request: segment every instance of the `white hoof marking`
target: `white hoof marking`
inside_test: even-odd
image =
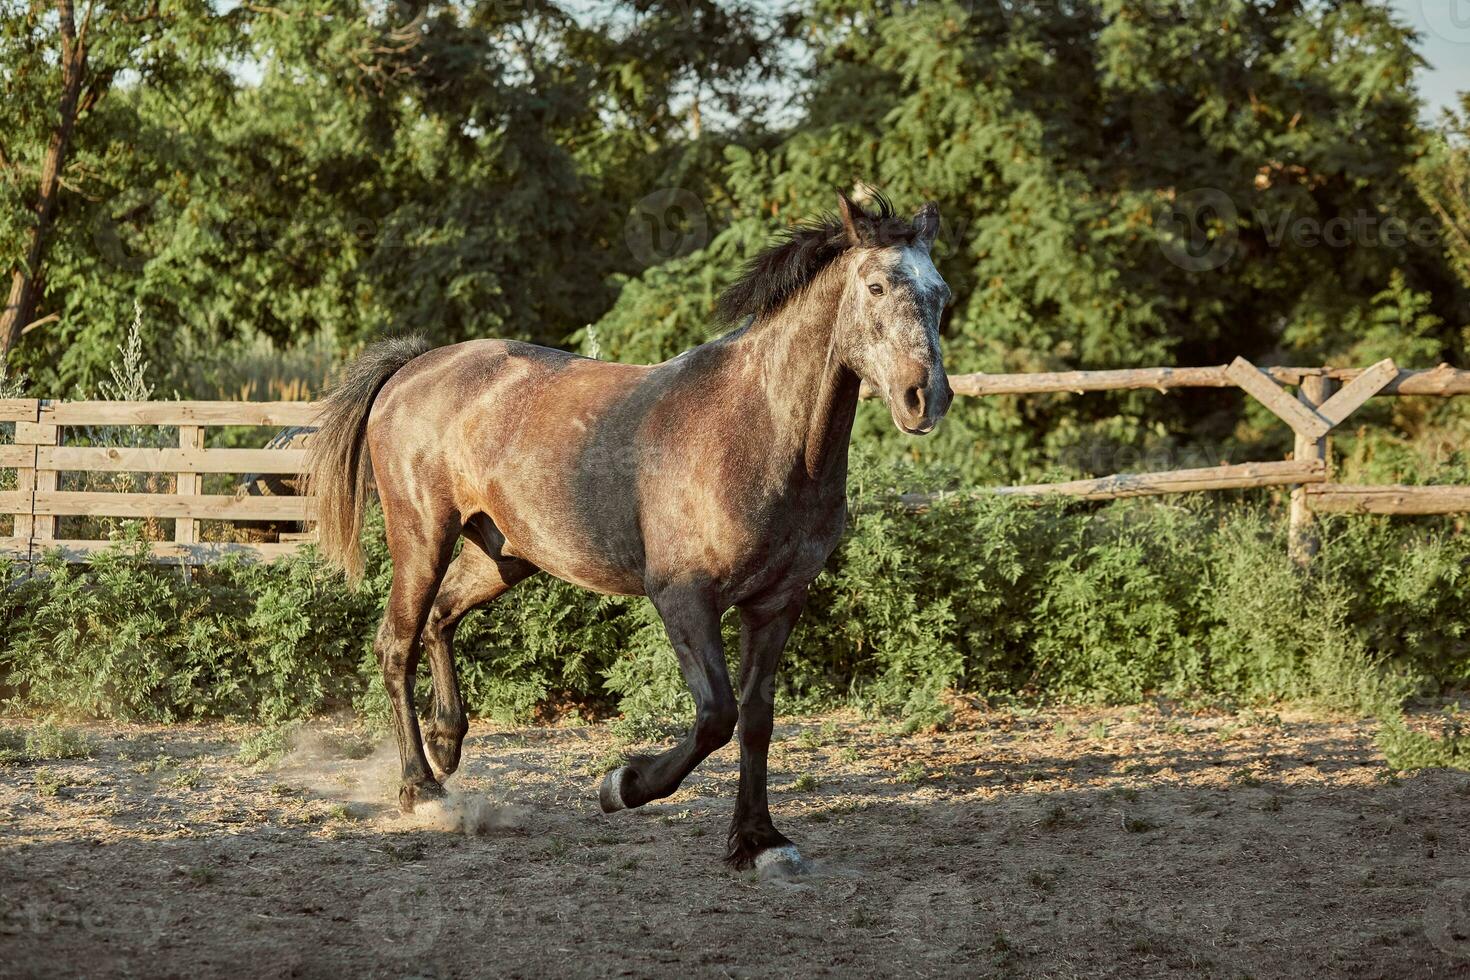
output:
[[[805,871],[805,863],[795,845],[786,845],[781,847],[771,848],[763,851],[756,857],[755,866],[758,873],[763,876],[799,874]]]
[[[607,777],[609,789],[607,794],[617,810],[625,809],[626,806],[621,796],[621,786],[627,766],[622,766],[615,770]]]

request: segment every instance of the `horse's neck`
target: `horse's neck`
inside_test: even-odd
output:
[[[749,330],[741,341],[751,345],[752,356],[746,363],[754,368],[752,381],[761,388],[770,406],[776,432],[769,459],[775,466],[803,471],[810,480],[844,480],[849,442],[860,386],[860,379],[841,363],[834,342],[841,280],[825,275],[767,321]]]

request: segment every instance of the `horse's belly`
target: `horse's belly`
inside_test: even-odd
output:
[[[788,540],[768,543],[756,549],[721,582],[725,601],[737,603],[765,593],[811,582],[821,571],[836,545],[841,534],[808,534]]]
[[[578,520],[572,515],[557,513],[549,509],[497,508],[491,508],[490,516],[505,537],[504,554],[528,561],[547,573],[576,585],[606,594],[623,595],[640,595],[644,593],[642,569],[606,546],[596,533],[584,533]]]
[[[567,561],[564,555],[541,560],[526,556],[531,561],[547,573],[575,585],[604,594],[627,596],[644,595],[645,589],[642,577],[627,570],[589,562]]]

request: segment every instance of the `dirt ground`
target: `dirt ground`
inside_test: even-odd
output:
[[[86,726],[87,757],[0,765],[0,970],[5,976],[678,976],[1410,977],[1470,975],[1470,775],[1439,770],[1393,776],[1373,746],[1369,725],[1300,716],[1183,714],[1149,707],[1093,712],[973,712],[946,732],[909,735],[849,716],[784,721],[772,757],[773,815],[814,866],[801,878],[765,880],[719,861],[738,773],[734,747],[719,751],[670,800],[606,817],[596,808],[596,779],[620,748],[607,728],[473,728],[449,806],[404,818],[391,807],[395,761],[349,728],[313,728],[281,762],[249,766],[237,754],[254,730],[236,726]]]

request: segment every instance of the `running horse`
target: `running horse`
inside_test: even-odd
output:
[[[394,569],[390,593],[375,644],[391,706],[402,771],[400,807],[444,794],[438,778],[456,771],[468,725],[453,662],[453,635],[461,617],[541,570],[599,593],[647,596],[661,617],[697,711],[692,731],[667,752],[633,758],[604,776],[598,797],[606,813],[668,797],[703,759],[739,733],[740,780],[725,860],[737,868],[785,863],[800,870],[801,855],[772,822],[767,801],[767,752],[773,729],[774,671],[812,583],[835,548],[845,526],[848,446],[861,384],[879,392],[899,429],[918,436],[934,429],[954,397],[942,362],[938,326],[951,292],[930,259],[940,217],[933,202],[905,220],[880,196],[865,208],[840,193],[837,214],[795,228],[754,258],[717,306],[731,332],[657,365],[610,363],[515,341],[479,340],[433,349],[415,339],[388,340],[368,349],[326,400],[305,469],[325,555],[357,577],[364,564],[359,539],[371,479],[380,497]],[[732,606],[739,610],[741,629],[739,690],[732,688],[722,646],[720,618]],[[432,673],[433,706],[421,733],[412,695],[421,650]]]

